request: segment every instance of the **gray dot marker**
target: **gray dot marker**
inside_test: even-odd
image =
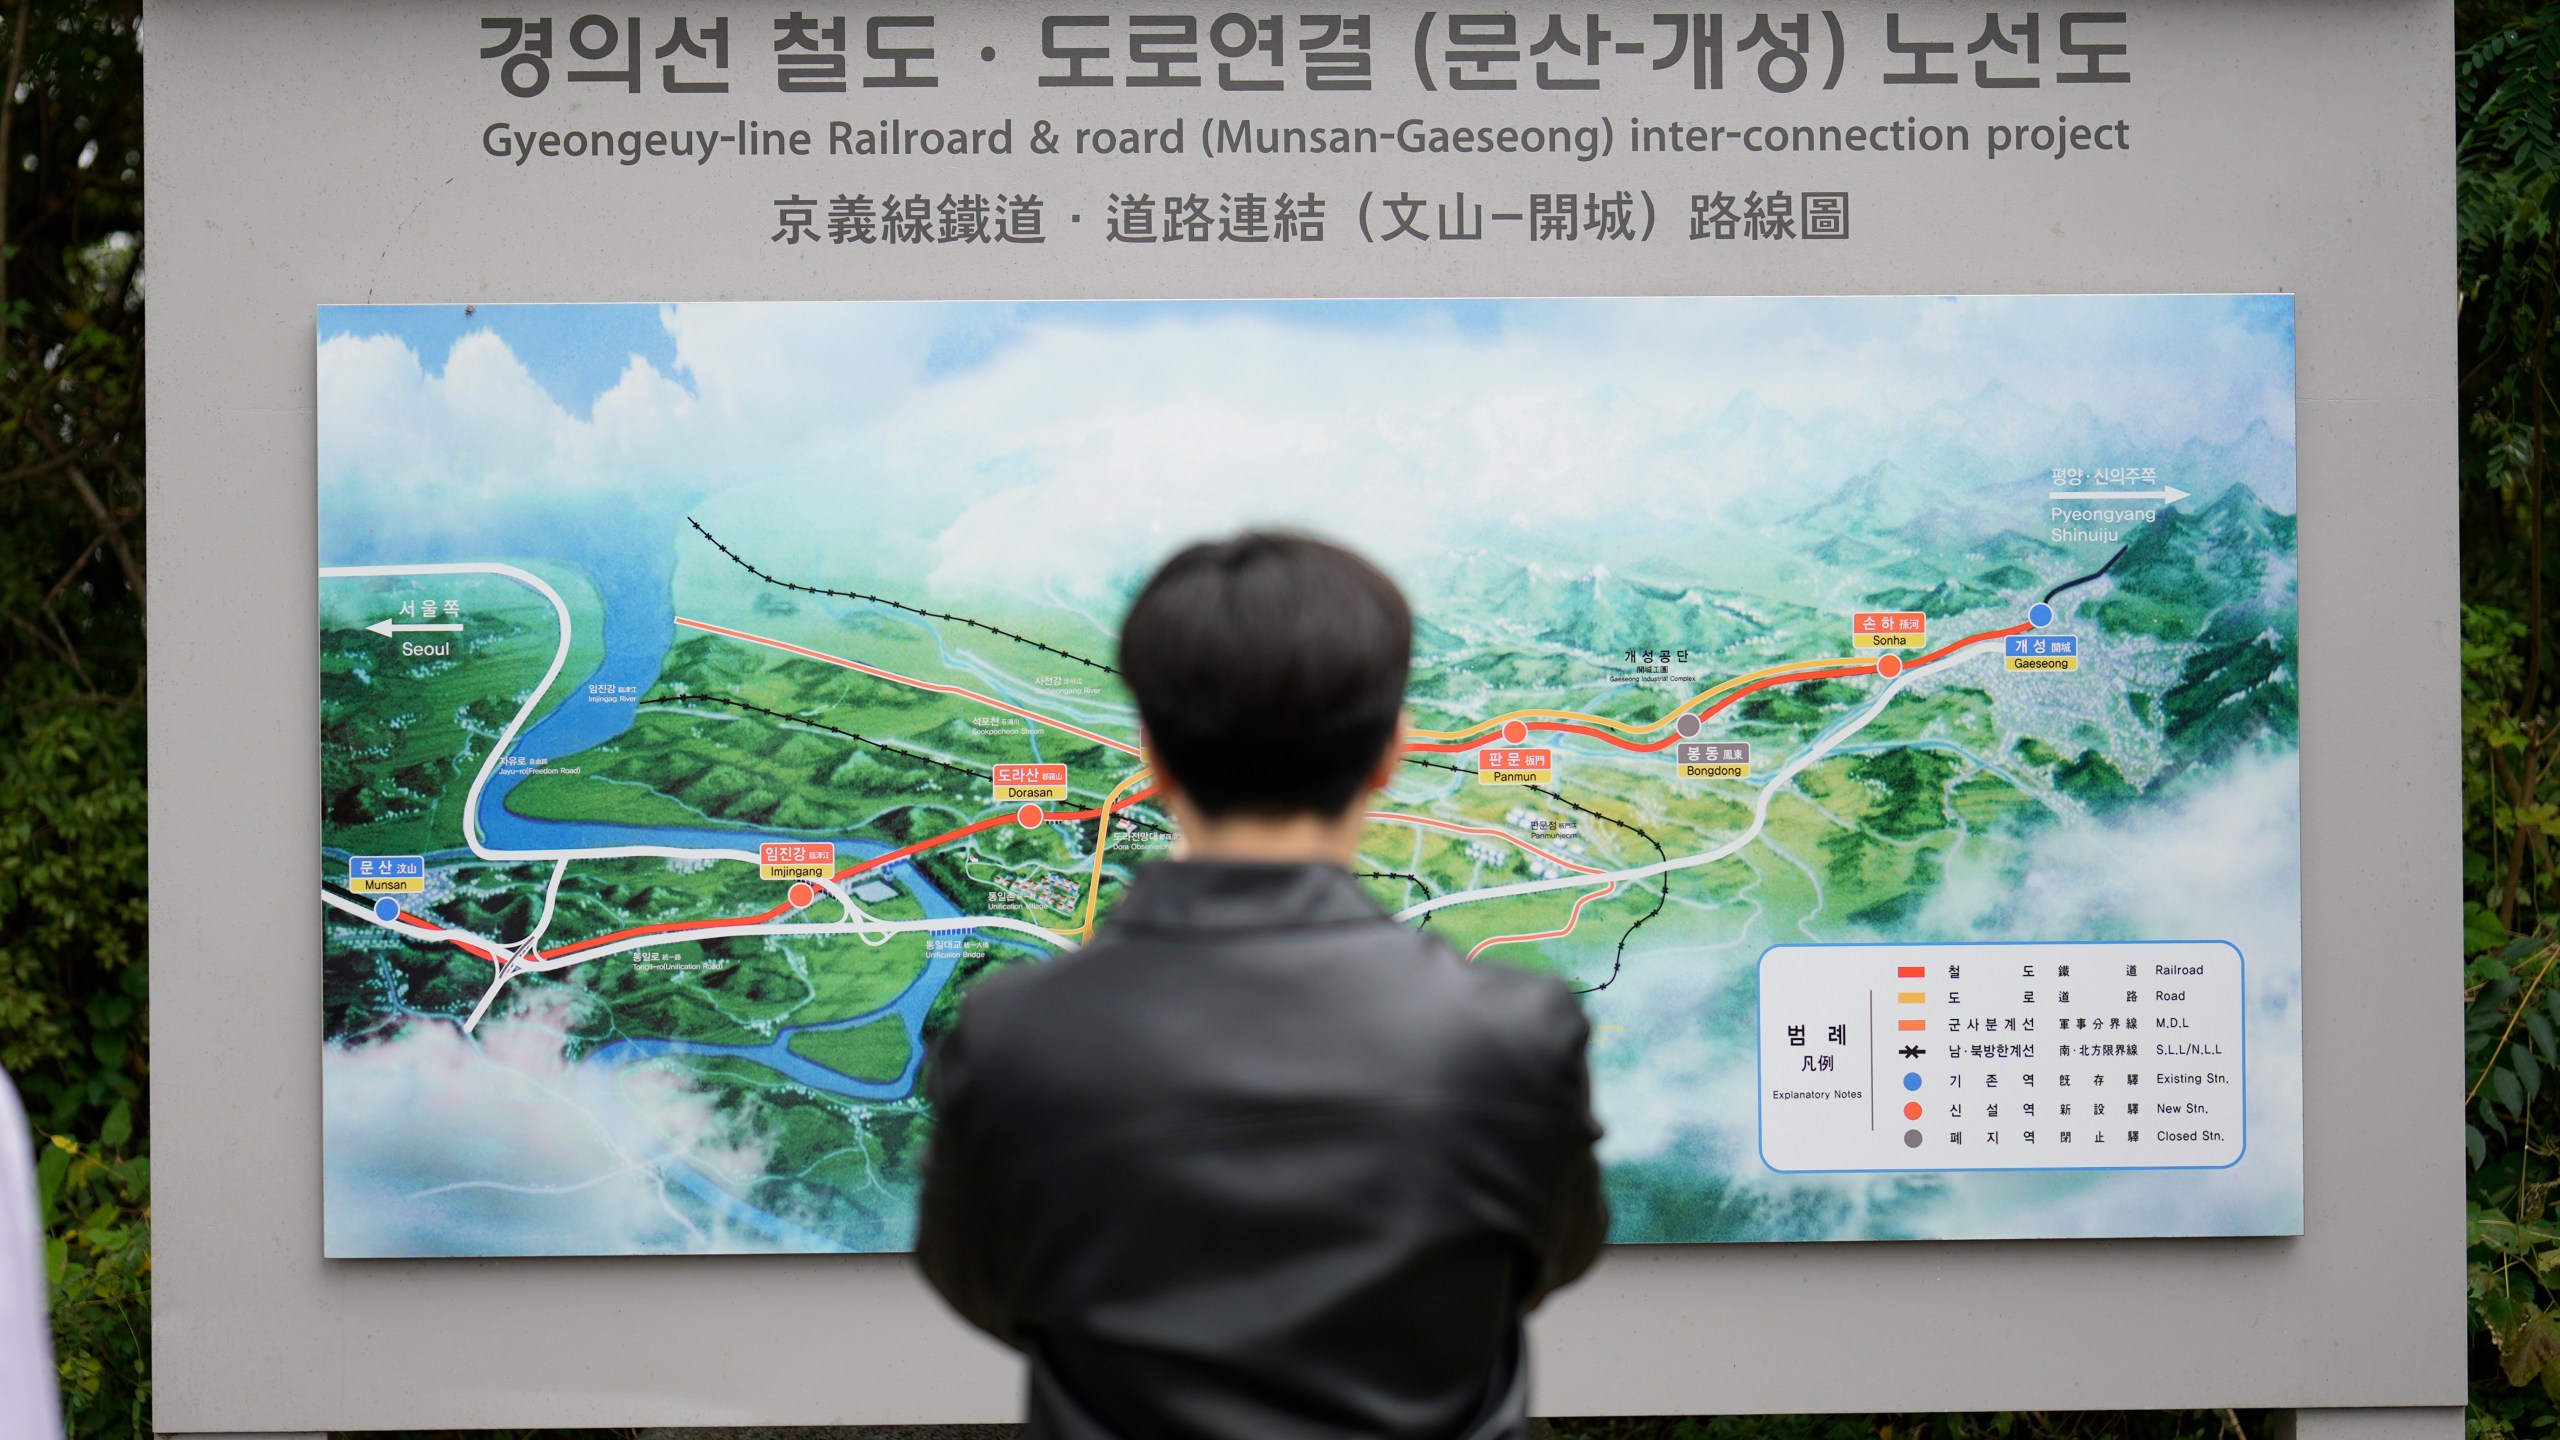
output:
[[[1906,1130],[1903,1140],[1907,1147],[1916,1148],[1922,1144],[1922,1133],[1916,1129]]]
[[[1682,713],[1676,721],[1677,731],[1682,738],[1693,738],[1700,730],[1700,722],[1694,713]]]

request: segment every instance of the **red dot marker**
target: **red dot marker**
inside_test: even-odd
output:
[[[1017,811],[1016,820],[1024,829],[1036,828],[1043,823],[1045,817],[1042,807],[1035,803],[1026,803]]]
[[[1924,1111],[1920,1103],[1915,1101],[1906,1104],[1903,1111],[1906,1120],[1918,1120]]]
[[[1506,743],[1514,745],[1524,743],[1529,733],[1528,728],[1523,722],[1515,720],[1506,724],[1502,733]]]
[[[788,892],[789,903],[795,908],[805,908],[813,902],[817,893],[813,886],[805,882],[792,884]]]
[[[1891,679],[1898,677],[1903,671],[1903,661],[1897,656],[1888,654],[1877,662],[1877,673],[1884,678]]]

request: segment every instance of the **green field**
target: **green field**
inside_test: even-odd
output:
[[[549,666],[558,648],[557,614],[543,597],[500,575],[463,574],[431,577],[339,578],[321,582],[321,749],[323,814],[332,845],[351,854],[414,854],[459,842],[459,806],[492,744]],[[460,634],[378,635],[364,628],[426,598],[461,604],[465,628]],[[601,654],[600,641],[579,640],[537,716],[557,707]],[[599,615],[592,588],[578,578],[548,577],[577,614]],[[402,643],[450,644],[450,656],[403,657]],[[578,633],[593,635],[601,628],[592,618]]]
[[[788,1046],[796,1054],[855,1079],[879,1082],[893,1081],[902,1073],[913,1051],[904,1026],[894,1018],[885,1018],[847,1029],[797,1032]]]

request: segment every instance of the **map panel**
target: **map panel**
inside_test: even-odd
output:
[[[1115,622],[1152,565],[1184,541],[1262,523],[1318,530],[1370,553],[1408,589],[1419,621],[1404,765],[1370,817],[1361,877],[1383,908],[1474,959],[1556,974],[1585,1005],[1619,1242],[2299,1233],[2302,1214],[2293,312],[2286,296],[329,307],[318,312],[324,1108],[331,1256],[898,1250],[910,1243],[930,1044],[987,974],[1069,956],[1170,841],[1113,667]]]

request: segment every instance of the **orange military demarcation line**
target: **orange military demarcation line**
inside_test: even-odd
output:
[[[897,684],[974,701],[1134,756],[1140,753],[1137,747],[1050,716],[961,687],[917,678],[767,636],[679,616],[672,617],[676,625],[763,646],[848,669]]]
[[[1372,822],[1408,824],[1455,833],[1480,836],[1503,841],[1569,870],[1585,874],[1603,874],[1599,868],[1579,863],[1542,848],[1506,830],[1465,825],[1433,818],[1391,811],[1371,810],[1364,817]]]
[[[1566,922],[1561,928],[1542,932],[1496,936],[1480,942],[1468,952],[1467,959],[1471,961],[1487,950],[1502,945],[1566,937],[1577,926],[1583,910],[1591,901],[1614,891],[1617,887],[1615,882],[1599,886],[1578,899]]]

